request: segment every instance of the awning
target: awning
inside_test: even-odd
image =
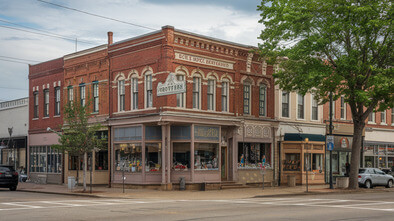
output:
[[[286,133],[284,136],[284,141],[304,141],[306,137],[307,138],[311,141],[325,142],[325,140],[326,140],[324,135],[314,134],[308,134],[290,133]]]

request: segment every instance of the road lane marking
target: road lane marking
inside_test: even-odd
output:
[[[16,206],[20,206],[21,208],[25,207],[34,209],[37,208],[43,208],[45,207],[38,206],[34,206],[23,204],[18,202],[16,203],[1,203],[5,205]],[[25,203],[27,203],[26,201]]]

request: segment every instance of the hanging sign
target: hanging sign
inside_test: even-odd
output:
[[[186,91],[186,85],[185,81],[178,81],[174,73],[169,73],[169,74],[165,82],[163,83],[159,82],[157,88],[157,96],[169,95],[172,94],[185,93]]]

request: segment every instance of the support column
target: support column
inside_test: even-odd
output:
[[[191,170],[191,181],[193,184],[195,179],[194,176],[194,161],[195,163],[194,156],[194,124],[192,124],[191,127],[191,148],[190,146],[191,150],[190,162]]]
[[[145,125],[142,125],[142,143],[141,141],[142,149],[142,157],[141,161],[142,167],[142,179],[143,183],[146,183],[146,174],[145,169],[146,165],[145,148]]]
[[[166,145],[166,139],[167,141],[166,132],[166,125],[162,125],[161,127],[162,131],[162,136],[161,151],[162,157],[161,155],[162,160],[161,164],[162,176],[162,185],[166,184],[166,150],[167,152]]]
[[[167,190],[172,190],[171,175],[171,130],[170,125],[167,125],[167,131],[166,129],[167,137],[167,142],[166,146],[167,156]]]

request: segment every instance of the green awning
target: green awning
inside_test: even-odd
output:
[[[311,141],[325,142],[325,140],[326,140],[324,135],[312,134],[308,134],[290,133],[286,133],[284,137],[284,141],[304,141],[306,137],[307,138]]]

